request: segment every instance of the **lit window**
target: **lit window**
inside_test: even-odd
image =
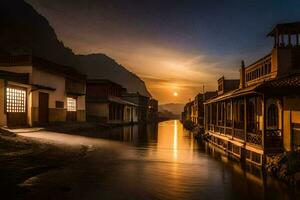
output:
[[[68,97],[67,100],[67,111],[76,111],[76,100],[77,99],[73,98]]]
[[[6,111],[10,113],[22,113],[26,112],[26,91],[24,90],[12,88],[7,88],[6,91]]]

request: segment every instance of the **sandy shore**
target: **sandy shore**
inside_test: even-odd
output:
[[[20,136],[6,136],[0,135],[0,181],[1,195],[7,197],[4,199],[16,199],[18,195],[22,195],[27,190],[22,189],[25,182],[28,179],[55,168],[59,168],[69,164],[73,161],[86,155],[87,147],[83,145],[76,145],[78,146],[63,144],[53,144],[44,140],[28,138]]]

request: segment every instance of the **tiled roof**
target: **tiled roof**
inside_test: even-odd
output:
[[[287,76],[277,78],[269,81],[263,82],[265,83],[255,85],[240,89],[233,90],[226,93],[222,95],[220,95],[205,102],[205,104],[207,104],[224,100],[232,98],[249,94],[260,93],[281,95],[300,94],[300,73],[294,73],[296,74],[285,75]]]
[[[235,97],[241,96],[252,93],[255,93],[255,87],[256,89],[257,85],[252,85],[254,86],[250,86],[245,88],[233,90],[230,91],[218,96],[214,98],[212,98],[205,102],[205,104],[207,104],[220,101],[223,100],[229,99]]]
[[[68,66],[58,64],[41,58],[30,55],[0,55],[0,65],[9,67],[10,66],[22,66],[31,65],[37,68],[42,69],[45,71],[53,73],[62,75],[67,77],[71,77],[81,79],[86,79],[86,76],[78,72],[75,68]]]
[[[259,86],[259,88],[266,87],[277,87],[275,88],[284,87],[299,87],[300,85],[300,74],[292,74],[294,75],[289,75],[276,79],[268,81]]]

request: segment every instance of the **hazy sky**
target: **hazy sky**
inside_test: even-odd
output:
[[[276,23],[300,21],[300,0],[294,0],[199,0],[195,1],[187,0],[155,0],[149,1],[135,0],[27,0],[43,15],[47,18],[55,30],[59,38],[76,53],[84,54],[101,52],[108,55],[141,77],[146,83],[149,90],[161,103],[176,102],[184,103],[201,91],[204,83],[206,90],[216,90],[216,80],[223,75],[230,78],[238,77],[238,70],[241,60],[244,59],[247,65],[268,53],[271,49],[273,40],[265,36]],[[179,93],[177,97],[173,96],[174,91]]]

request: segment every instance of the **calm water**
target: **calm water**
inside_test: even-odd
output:
[[[76,136],[56,136],[59,137],[70,137],[70,141],[79,141],[83,144],[90,144],[93,149],[90,154],[81,160],[63,168],[42,175],[29,180],[31,189],[26,198],[31,199],[140,199],[164,199],[168,200],[183,199],[208,199],[212,200],[219,199],[282,199],[299,199],[299,192],[295,189],[289,189],[286,185],[266,176],[259,170],[250,166],[244,168],[236,161],[230,159],[218,150],[206,143],[199,143],[193,139],[192,135],[183,129],[180,121],[168,121],[161,123],[157,126],[140,127],[136,126],[116,129],[101,135],[104,139],[92,139]]]

